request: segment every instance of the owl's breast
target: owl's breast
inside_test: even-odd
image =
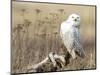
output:
[[[63,35],[67,33],[72,31],[72,25],[69,23],[62,23],[61,26],[61,31]]]

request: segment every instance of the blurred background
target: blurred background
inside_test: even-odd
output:
[[[27,69],[26,66],[29,66],[37,63],[44,59],[51,51],[56,53],[59,54],[63,53],[63,49],[62,46],[63,44],[61,39],[59,33],[60,26],[63,21],[65,21],[70,14],[75,13],[79,14],[81,18],[80,32],[81,38],[81,42],[86,53],[86,55],[85,59],[81,60],[82,59],[77,59],[77,60],[67,65],[63,70],[68,70],[87,69],[92,69],[96,68],[95,59],[95,29],[96,25],[95,21],[96,21],[95,17],[95,13],[96,7],[94,6],[86,6],[78,5],[60,4],[55,4],[41,3],[23,2],[19,2],[13,1],[12,4],[12,67],[11,65],[12,73],[25,72],[26,72]]]

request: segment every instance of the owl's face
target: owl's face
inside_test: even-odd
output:
[[[68,21],[74,23],[75,26],[79,26],[80,22],[80,16],[76,14],[72,14],[68,17]]]
[[[79,22],[80,22],[80,16],[76,14],[73,14],[68,17],[72,19],[72,21]]]

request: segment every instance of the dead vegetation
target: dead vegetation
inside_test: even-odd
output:
[[[68,70],[87,69],[94,69],[96,68],[95,57],[95,7],[85,6],[78,6],[66,5],[48,4],[47,6],[43,3],[44,4],[36,3],[18,2],[13,2],[12,9],[12,55],[12,61],[11,59],[12,64],[11,65],[12,73],[26,73],[28,72],[28,68],[32,67],[32,65],[33,65],[40,62],[48,56],[51,51],[60,55],[61,54],[65,55],[66,53],[66,49],[62,43],[61,39],[59,35],[59,30],[61,22],[65,20],[70,13],[76,12],[80,14],[82,20],[80,29],[81,37],[81,41],[86,53],[86,57],[84,59],[78,58],[69,63],[70,62],[66,62],[67,64],[65,67],[61,68],[60,67],[62,66],[55,67],[51,66],[54,65],[49,61],[40,68],[38,68],[38,72],[46,72],[57,71]],[[58,63],[59,65],[59,61],[58,59]],[[34,71],[32,70],[31,70],[32,72]],[[84,12],[87,11],[86,13]],[[65,57],[68,58],[70,57]],[[68,9],[69,8],[71,9]]]

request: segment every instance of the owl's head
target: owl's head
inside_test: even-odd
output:
[[[77,14],[72,14],[68,17],[67,21],[74,23],[73,24],[73,25],[78,26],[80,25],[80,16]]]

